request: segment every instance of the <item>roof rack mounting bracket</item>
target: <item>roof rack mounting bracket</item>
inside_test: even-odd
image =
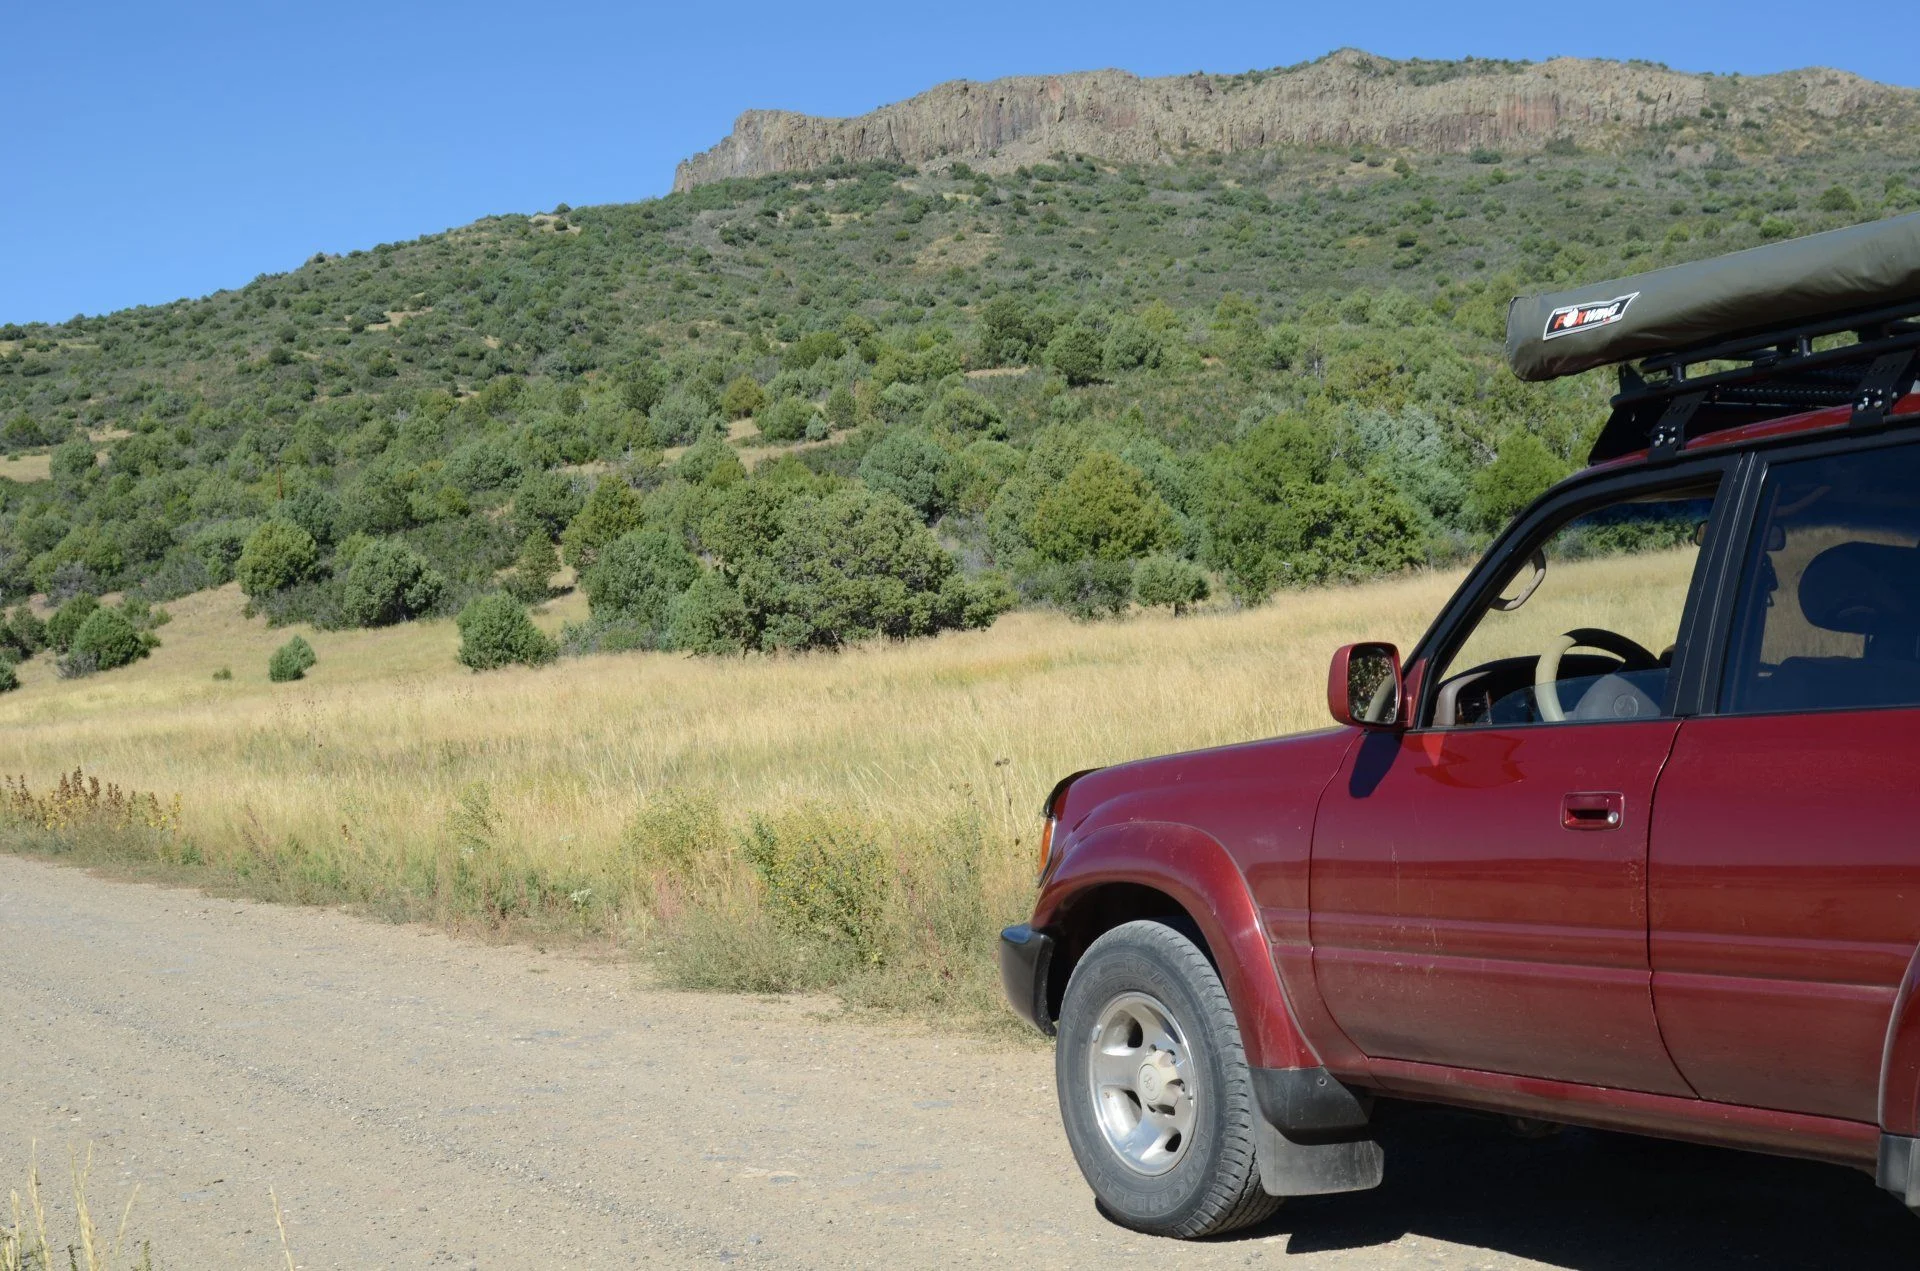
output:
[[[1872,426],[1883,422],[1891,410],[1913,384],[1916,356],[1920,351],[1909,347],[1883,354],[1875,359],[1860,383],[1850,421],[1853,426]]]
[[[1686,443],[1687,426],[1693,415],[1708,395],[1704,392],[1694,392],[1681,395],[1669,401],[1650,436],[1648,460],[1653,461],[1668,459],[1677,455]]]

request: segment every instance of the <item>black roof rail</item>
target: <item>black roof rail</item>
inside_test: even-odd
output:
[[[1589,463],[1600,463],[1645,449],[1651,461],[1676,455],[1690,438],[1801,412],[1851,406],[1855,425],[1883,423],[1893,406],[1912,388],[1920,368],[1920,297],[1906,302],[1700,344],[1619,365],[1621,390],[1612,400],[1612,412],[1589,454]],[[1851,340],[1834,344],[1831,338],[1851,335]]]

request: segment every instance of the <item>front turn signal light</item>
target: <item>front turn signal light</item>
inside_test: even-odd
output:
[[[1045,821],[1039,839],[1039,864],[1038,875],[1043,878],[1050,864],[1056,823],[1056,819],[1049,815]]]

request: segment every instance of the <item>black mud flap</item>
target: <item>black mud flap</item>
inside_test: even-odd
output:
[[[1383,1181],[1384,1155],[1381,1144],[1370,1138],[1342,1142],[1307,1144],[1293,1142],[1263,1118],[1259,1118],[1256,1127],[1256,1149],[1262,1190],[1273,1196],[1305,1196],[1365,1190],[1376,1187]]]
[[[1364,1190],[1379,1186],[1383,1176],[1385,1154],[1370,1129],[1371,1099],[1346,1087],[1323,1068],[1291,1069],[1255,1069],[1251,1072],[1257,1100],[1256,1150],[1262,1189],[1274,1196],[1305,1196]]]

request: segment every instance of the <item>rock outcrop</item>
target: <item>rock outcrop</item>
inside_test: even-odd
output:
[[[1398,62],[1344,49],[1310,64],[1252,75],[1145,79],[1113,70],[976,82],[955,81],[855,118],[833,119],[775,110],[748,110],[720,143],[678,165],[676,191],[722,179],[878,160],[922,165],[959,159],[991,171],[1034,162],[1063,151],[1119,162],[1159,162],[1198,152],[1231,152],[1270,147],[1373,146],[1428,153],[1468,151],[1484,147],[1525,154],[1558,141],[1589,147],[1617,146],[1625,136],[1712,119],[1796,129],[1879,109],[1913,119],[1920,94],[1823,68],[1755,78],[1688,74],[1649,64],[1567,59],[1542,62]]]

